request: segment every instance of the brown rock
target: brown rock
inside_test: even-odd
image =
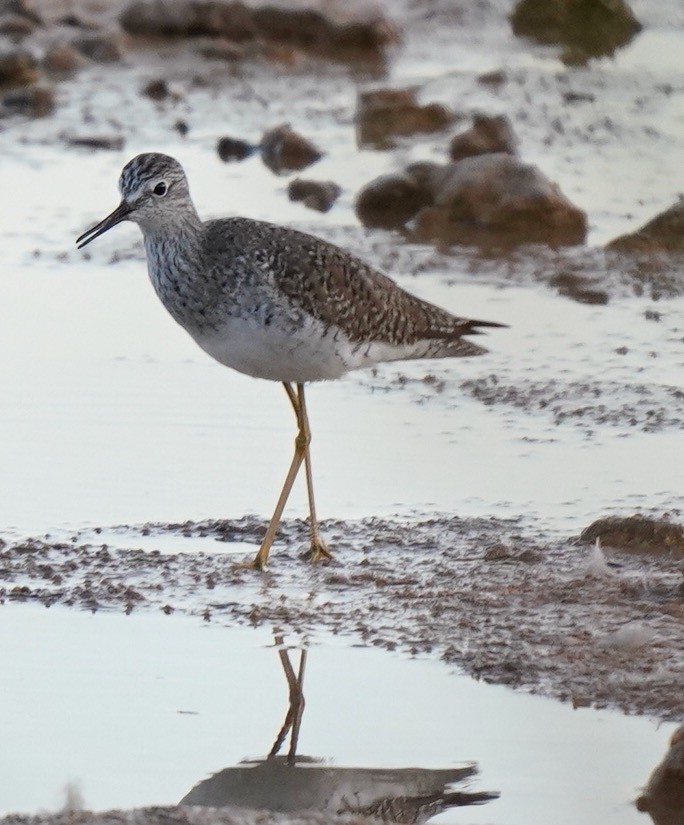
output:
[[[34,4],[29,0],[0,0],[0,15],[13,15],[20,16],[38,25],[42,25],[42,18],[35,9]]]
[[[25,37],[33,33],[37,24],[29,18],[18,14],[2,14],[0,17],[0,35],[4,35],[17,40]]]
[[[332,181],[319,181],[305,180],[297,178],[288,184],[288,196],[291,201],[302,202],[309,208],[322,212],[328,212],[332,207],[342,191],[341,187]]]
[[[17,49],[8,52],[0,53],[0,87],[23,86],[34,82],[40,77],[37,62],[30,52],[21,49]]]
[[[4,95],[0,101],[0,114],[5,115],[18,114],[33,117],[42,117],[51,114],[55,107],[55,91],[50,85],[37,84],[23,89],[15,89]]]
[[[520,0],[510,18],[515,35],[530,37],[541,43],[562,44],[591,56],[610,55],[618,48],[627,44],[642,27],[624,0]]]
[[[431,171],[427,183],[432,193],[434,209],[419,215],[416,224],[416,240],[446,243],[502,244],[506,246],[535,242],[563,245],[581,243],[586,236],[587,222],[585,213],[573,205],[539,169],[507,154],[499,153],[466,158]]]
[[[79,52],[95,62],[102,63],[108,63],[117,62],[121,60],[123,56],[123,50],[120,36],[114,32],[108,33],[104,32],[102,33],[92,34],[81,37],[73,41],[73,45]]]
[[[221,160],[225,162],[242,161],[256,152],[260,148],[243,140],[226,137],[222,137],[217,144],[217,152]]]
[[[43,58],[43,66],[48,73],[56,75],[65,75],[72,74],[88,63],[87,58],[70,44],[66,43],[58,43],[50,47]]]
[[[569,297],[581,303],[604,305],[608,303],[609,299],[608,293],[604,290],[596,288],[596,282],[585,274],[570,272],[559,272],[549,280],[549,284],[557,288],[559,294]]]
[[[402,227],[417,214],[419,210],[431,202],[432,196],[427,187],[409,173],[384,175],[375,179],[361,189],[356,198],[355,205],[355,212],[361,223],[365,226],[373,228],[393,229]]]
[[[223,37],[229,40],[238,41],[253,39],[257,33],[251,11],[241,2],[222,2],[218,0],[135,0],[124,9],[120,17],[120,23],[123,29],[132,34],[148,36],[179,37],[193,37],[200,36]]]
[[[267,167],[277,174],[300,170],[309,166],[320,160],[322,154],[315,145],[305,138],[292,130],[289,125],[283,124],[264,133],[260,144],[262,160]]]
[[[380,89],[362,92],[358,96],[355,120],[357,131],[357,139],[360,146],[372,146],[376,148],[388,148],[394,145],[393,138],[397,136],[407,136],[419,133],[429,133],[442,130],[452,123],[455,117],[446,107],[436,103],[424,105],[419,104],[414,89]]]
[[[612,241],[607,245],[607,249],[623,252],[648,253],[658,252],[675,253],[684,252],[684,200],[680,200],[671,207],[651,220],[634,233],[622,235]]]
[[[98,136],[72,136],[67,139],[69,146],[87,148],[95,150],[99,149],[116,151],[122,149],[125,143],[124,137],[118,135],[102,135]]]
[[[580,540],[591,543],[599,539],[602,545],[630,552],[667,554],[677,558],[684,558],[684,527],[665,519],[659,519],[638,515],[627,517],[612,517],[596,520],[580,534]]]
[[[470,129],[455,136],[450,143],[449,153],[452,160],[458,160],[466,157],[489,153],[496,153],[501,152],[516,155],[517,142],[512,125],[508,117],[504,115],[492,116],[481,114],[476,114],[473,119],[473,125]]]
[[[684,726],[680,726],[674,732],[671,738],[669,750],[663,760],[654,770],[650,777],[642,795],[636,801],[636,806],[639,811],[648,813],[655,825],[682,825],[684,821]]]
[[[294,45],[307,51],[331,57],[344,59],[357,56],[381,58],[386,46],[399,40],[397,31],[386,19],[372,10],[368,13],[360,5],[353,13],[343,4],[333,5],[320,2],[303,8],[270,5],[258,6],[253,10],[253,18],[260,35],[266,39]]]

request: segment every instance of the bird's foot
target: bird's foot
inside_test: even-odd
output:
[[[312,539],[310,549],[301,554],[300,558],[313,564],[328,564],[334,561],[334,556],[328,549],[324,541],[318,535]]]

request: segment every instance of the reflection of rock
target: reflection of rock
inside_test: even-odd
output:
[[[262,160],[267,167],[277,174],[289,171],[297,171],[307,167],[320,160],[322,154],[315,145],[305,138],[292,130],[289,125],[285,124],[274,128],[264,133],[260,144]]]
[[[636,232],[620,236],[609,243],[606,247],[610,250],[630,252],[643,252],[647,253],[656,252],[684,252],[684,199],[681,199],[671,207],[648,222]]]
[[[384,176],[373,181],[361,190],[357,199],[357,214],[365,225],[395,227],[402,225],[415,216],[414,238],[422,242],[481,244],[543,242],[554,244],[574,244],[584,241],[587,226],[585,213],[573,205],[539,169],[507,154],[499,153],[466,158],[451,164],[419,163],[409,166],[403,176]],[[383,224],[378,216],[386,219]]]
[[[319,181],[305,180],[297,178],[288,184],[288,196],[291,201],[302,202],[309,208],[322,212],[328,212],[332,207],[342,191],[339,185],[331,181]]]
[[[368,227],[389,229],[402,227],[418,213],[420,209],[431,203],[432,197],[429,191],[409,173],[383,175],[375,179],[361,189],[356,198],[355,209],[357,216],[363,225]]]
[[[387,148],[393,145],[392,137],[440,131],[454,121],[454,115],[445,106],[435,103],[419,105],[414,89],[378,89],[359,93],[356,115],[357,137],[360,146],[373,146],[377,148]]]
[[[639,811],[648,813],[653,821],[654,825],[682,825],[684,821],[684,726],[679,726],[672,735],[669,750],[662,762],[655,768],[642,795],[636,801],[636,806]]]
[[[596,539],[600,539],[602,545],[626,551],[649,553],[665,553],[677,558],[684,558],[684,527],[671,521],[638,515],[628,517],[611,517],[596,520],[580,534],[580,540],[593,543]]]
[[[353,56],[357,53],[373,56],[380,56],[386,45],[398,39],[396,31],[384,18],[359,6],[356,13],[351,13],[349,7],[342,4],[312,3],[304,7],[290,8],[265,4],[251,7],[239,2],[226,3],[219,0],[135,0],[126,7],[120,18],[121,26],[130,33],[149,36],[189,37],[196,36],[220,37],[233,41],[260,39],[293,45],[306,50],[332,57]]]
[[[506,115],[492,116],[477,113],[473,118],[473,126],[466,131],[456,135],[450,143],[449,153],[452,160],[458,160],[465,157],[489,153],[506,153],[512,155],[516,153],[517,142],[510,119]]]
[[[589,56],[610,55],[616,49],[628,43],[642,27],[624,0],[520,0],[510,18],[515,35],[530,37],[542,43],[556,43],[577,48]]]

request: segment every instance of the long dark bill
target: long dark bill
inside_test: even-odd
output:
[[[123,201],[112,213],[99,223],[82,234],[76,241],[78,248],[81,249],[96,238],[126,219],[130,213],[131,208]]]

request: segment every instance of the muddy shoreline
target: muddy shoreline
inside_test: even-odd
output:
[[[429,654],[479,679],[550,696],[577,706],[611,707],[676,722],[684,713],[681,686],[684,675],[684,610],[681,563],[667,553],[627,553],[605,548],[605,561],[590,544],[573,539],[548,541],[516,520],[436,518],[415,522],[370,519],[354,522],[323,521],[323,534],[336,552],[336,565],[313,568],[299,558],[308,540],[304,521],[284,522],[268,573],[259,574],[237,567],[235,553],[217,552],[215,543],[240,543],[237,558],[242,559],[244,543],[257,544],[266,527],[261,519],[247,517],[237,520],[98,529],[57,543],[45,537],[7,545],[1,552],[4,584],[1,594],[3,603],[37,601],[47,605],[61,604],[88,611],[115,610],[133,614],[141,610],[181,611],[212,622],[266,625],[302,633],[320,628],[374,645],[411,654]],[[193,552],[167,552],[170,540],[193,540]]]

